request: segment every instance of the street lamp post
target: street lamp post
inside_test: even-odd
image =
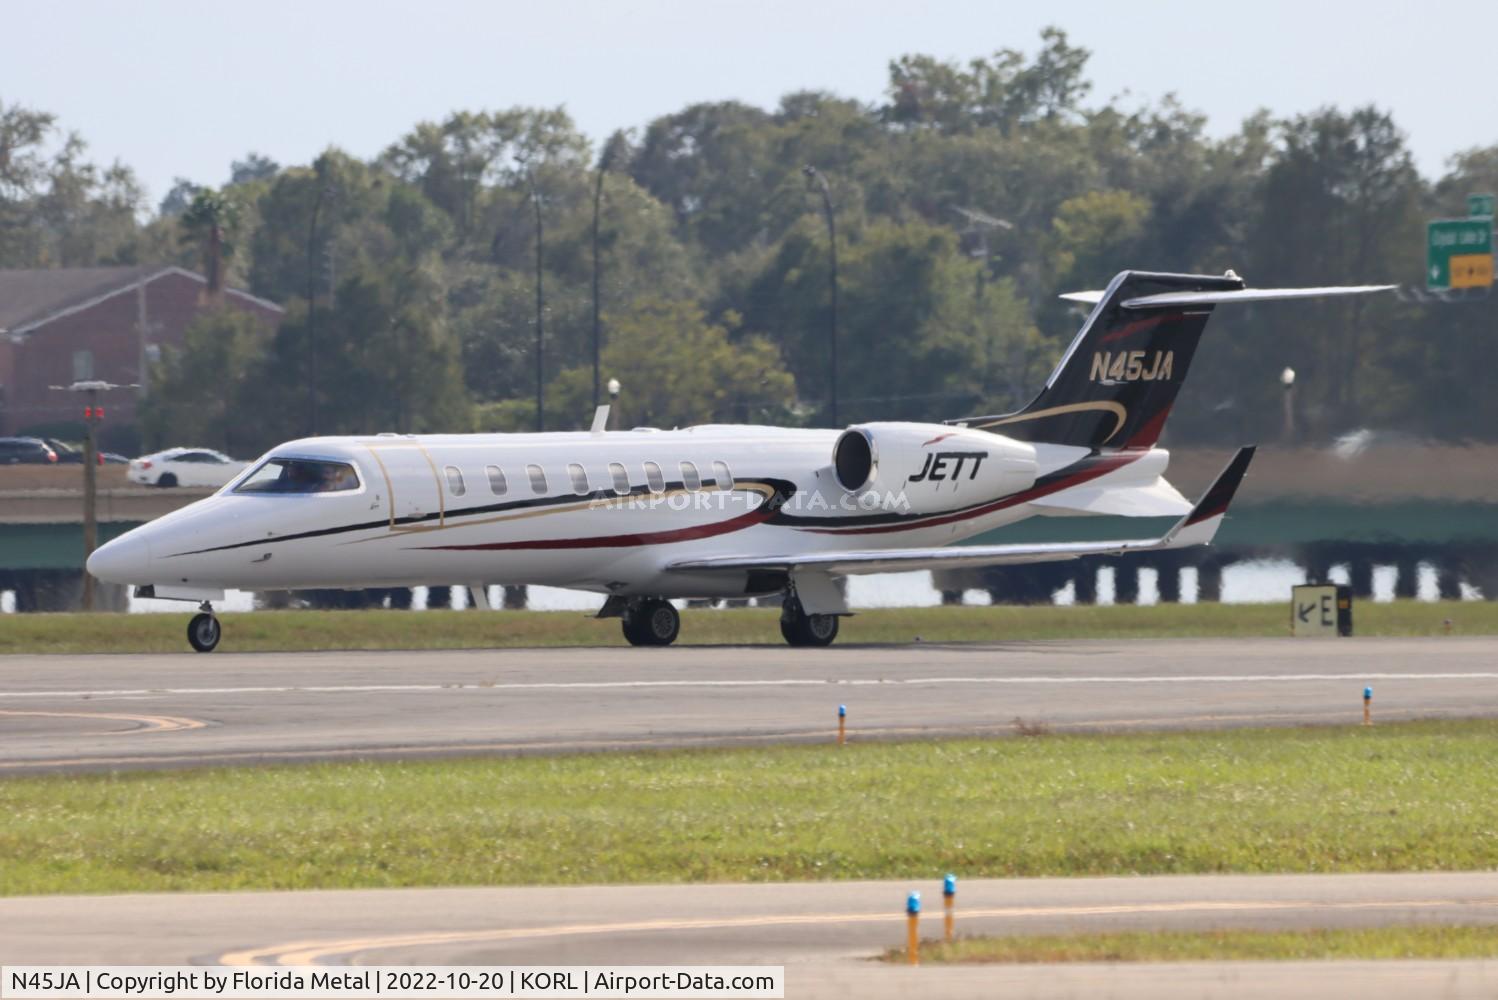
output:
[[[308,235],[306,274],[307,283],[309,372],[308,389],[309,425],[311,435],[317,435],[318,415],[318,363],[316,333],[316,289],[315,252],[318,222],[324,199],[334,194],[332,184],[321,184],[318,189],[310,219]]]
[[[1295,371],[1289,367],[1285,367],[1279,376],[1279,380],[1284,389],[1283,418],[1283,433],[1284,441],[1288,444],[1293,442],[1295,434],[1293,391],[1296,375]]]
[[[813,166],[808,164],[803,167],[803,174],[818,185],[822,196],[824,211],[828,227],[830,246],[830,301],[831,305],[829,329],[829,394],[830,398],[829,413],[830,426],[836,427],[839,423],[838,413],[838,266],[835,215],[827,179]]]
[[[610,166],[615,148],[615,143],[611,140],[604,147],[597,169],[593,203],[592,234],[592,303],[593,405],[595,409],[600,403],[601,329],[600,304],[600,225],[601,201],[605,176]]]
[[[989,232],[998,228],[1008,230],[1013,229],[1013,224],[1006,219],[999,218],[977,209],[953,206],[953,210],[969,223],[968,229],[960,231],[961,235],[975,237],[973,248],[968,252],[969,256],[980,262],[976,275],[975,298],[975,329],[982,331],[985,291],[992,255],[989,242]],[[987,338],[983,338],[984,364],[981,381],[986,403],[989,390],[993,366],[992,347]],[[1016,397],[1015,407],[1023,404],[1016,399],[1020,394],[1017,384],[1021,366],[1016,358],[1011,358],[1010,371],[1011,395]]]
[[[535,325],[536,331],[535,354],[536,395],[536,432],[544,431],[544,299],[543,280],[544,250],[543,221],[540,196],[536,187],[534,169],[527,167],[526,172],[527,184],[534,211],[535,231],[535,284],[536,302]]]
[[[87,560],[97,546],[97,473],[98,453],[96,428],[104,419],[103,409],[98,405],[98,393],[102,391],[139,388],[139,384],[119,385],[100,380],[82,380],[67,386],[48,386],[54,390],[86,393],[86,403],[84,412],[85,434],[84,475],[83,547],[82,610],[92,612],[94,604],[94,581],[86,568]]]

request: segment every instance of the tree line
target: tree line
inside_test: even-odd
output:
[[[250,153],[218,188],[180,180],[152,210],[129,167],[90,164],[85,144],[44,112],[0,103],[0,267],[178,263],[286,306],[286,320],[272,336],[229,311],[209,311],[159,363],[140,427],[147,445],[196,442],[247,455],[316,427],[320,433],[522,430],[535,427],[537,371],[544,386],[547,429],[585,427],[591,414],[595,205],[603,379],[620,379],[623,424],[668,426],[713,420],[816,424],[827,418],[830,239],[809,165],[827,182],[838,226],[839,419],[943,419],[1018,407],[1037,389],[1082,318],[1058,293],[1102,286],[1120,268],[1240,273],[1254,286],[1423,282],[1425,220],[1463,213],[1466,193],[1498,190],[1498,144],[1460,153],[1437,180],[1420,177],[1393,116],[1375,107],[1320,109],[1280,119],[1261,111],[1223,139],[1207,136],[1205,118],[1178,101],[1091,100],[1087,52],[1050,28],[1031,52],[1009,49],[962,64],[914,54],[891,62],[885,97],[872,105],[813,90],[787,94],[773,110],[732,102],[697,104],[595,143],[560,109],[461,111],[413,127],[368,161],[331,147],[307,165],[283,165]],[[1171,426],[1172,444],[1276,439],[1282,426],[1279,371],[1295,368],[1297,424],[1311,441],[1367,426],[1448,440],[1493,437],[1498,395],[1490,391],[1496,309],[1491,299],[1436,303],[1385,298],[1236,308],[1213,319]],[[537,356],[537,279],[542,285],[542,352]]]

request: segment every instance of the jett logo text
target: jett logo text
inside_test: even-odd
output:
[[[909,482],[956,480],[966,471],[968,480],[975,479],[982,461],[988,457],[988,452],[967,451],[963,452],[938,452],[927,455],[925,463],[919,472],[907,478]]]

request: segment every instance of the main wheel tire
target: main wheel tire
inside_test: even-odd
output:
[[[157,486],[163,488],[175,488],[178,484],[178,480],[174,473],[166,472],[161,475],[157,482]]]
[[[626,615],[623,621],[624,636],[633,646],[666,646],[674,642],[679,633],[680,625],[679,613],[668,601],[653,599],[644,602]]]
[[[838,635],[839,627],[839,616],[824,614],[807,614],[800,610],[799,603],[793,611],[782,615],[780,626],[782,636],[789,645],[804,647],[823,647],[831,645]]]
[[[213,614],[199,613],[192,618],[186,631],[189,643],[195,651],[202,653],[214,651],[221,638],[221,625]]]

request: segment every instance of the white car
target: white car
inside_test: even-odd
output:
[[[198,448],[173,448],[130,460],[127,476],[132,482],[163,487],[221,487],[246,468],[247,462],[234,460],[217,451]]]

